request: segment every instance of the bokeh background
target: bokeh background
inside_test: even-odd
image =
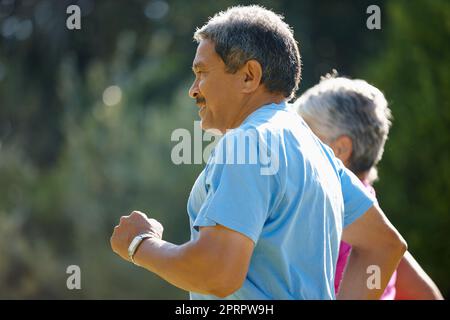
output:
[[[124,1],[0,0],[0,299],[132,299],[186,299],[188,295],[154,275],[123,261],[110,250],[109,238],[118,218],[136,208],[161,221],[165,227],[165,240],[181,244],[189,239],[186,203],[192,185],[203,165],[173,165],[170,152],[176,143],[171,140],[171,133],[177,128],[185,128],[193,132],[198,109],[186,93],[193,78],[191,66],[196,46],[192,39],[193,31],[215,13],[232,5],[250,3],[246,1],[192,1],[178,0]],[[445,0],[384,1],[294,0],[290,1],[253,1],[284,15],[299,42],[303,63],[302,82],[297,96],[319,81],[320,77],[334,68],[342,75],[365,79],[383,90],[390,104],[395,119],[380,167],[380,180],[375,186],[383,209],[408,242],[410,251],[435,281],[445,296],[450,296],[450,105],[450,2]],[[81,267],[82,290],[68,290],[66,268],[73,264]],[[381,7],[381,30],[368,30],[366,7],[375,3]],[[81,30],[68,30],[66,9],[72,3],[81,7]]]

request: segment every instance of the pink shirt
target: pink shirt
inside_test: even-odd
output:
[[[335,290],[336,294],[338,293],[341,280],[342,280],[343,272],[347,263],[348,257],[351,251],[351,245],[343,241],[341,241],[338,259],[337,262],[335,280]],[[383,294],[380,299],[383,300],[394,300],[396,292],[395,285],[397,276],[397,272],[395,271],[392,276]],[[370,192],[375,196],[375,191],[372,186],[365,181],[362,182]]]

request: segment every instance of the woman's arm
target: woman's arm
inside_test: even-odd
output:
[[[407,251],[401,261],[397,269],[396,294],[395,300],[443,300],[443,297],[435,283],[433,281],[421,267],[411,254]]]

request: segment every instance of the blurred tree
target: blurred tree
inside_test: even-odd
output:
[[[378,194],[384,208],[409,243],[409,249],[437,283],[446,297],[450,296],[450,278],[448,274],[450,263],[450,249],[448,245],[448,231],[450,227],[450,93],[450,52],[449,48],[450,32],[450,2],[443,0],[434,1],[403,1],[389,2],[387,9],[388,16],[383,25],[388,34],[387,39],[380,54],[372,59],[362,77],[369,79],[384,91],[392,109],[394,118],[393,125],[380,168],[380,181],[377,185]]]

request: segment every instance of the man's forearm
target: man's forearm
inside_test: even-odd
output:
[[[396,269],[401,258],[406,250],[404,246],[400,245],[398,246],[375,251],[352,249],[343,277],[337,298],[342,300],[351,299],[379,299],[383,293],[393,273]],[[371,280],[379,275],[379,287],[376,280],[374,284]],[[379,274],[375,273],[379,270]]]
[[[352,249],[343,278],[337,299],[379,299],[383,293],[393,273],[397,267],[407,248],[406,242],[389,221],[377,204],[370,208],[360,217],[344,229],[342,236],[342,240],[352,245]],[[375,280],[375,286],[373,286],[372,280]]]
[[[113,251],[125,260],[130,261],[128,250],[131,240],[138,234],[151,234],[152,236],[143,240],[135,251],[133,259],[136,264],[143,267],[183,290],[212,295],[223,298],[230,295],[241,288],[246,277],[254,247],[253,241],[245,235],[221,225],[200,227],[199,236],[196,241],[190,241],[182,245],[176,245],[162,240],[163,227],[159,222],[153,219],[148,219],[144,213],[138,211],[134,211],[128,216],[121,217],[119,225],[115,227],[110,240]]]
[[[138,249],[134,257],[135,263],[156,274],[172,284],[186,291],[192,291],[205,294],[211,294],[208,274],[211,270],[211,265],[204,261],[205,260],[195,247],[194,242],[188,242],[182,245],[176,245],[159,239],[149,238],[142,243]]]

